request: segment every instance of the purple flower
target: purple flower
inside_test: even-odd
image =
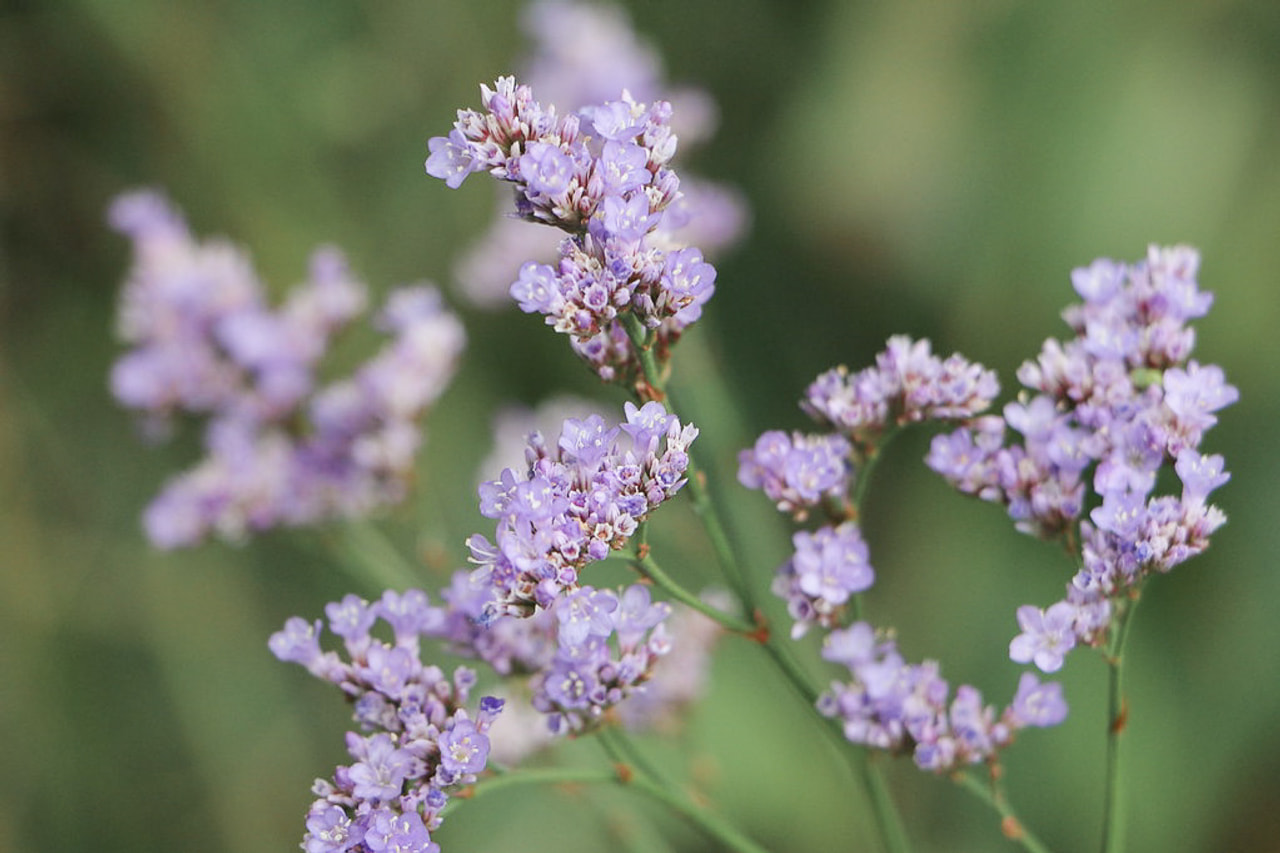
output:
[[[1178,454],[1175,465],[1175,469],[1183,484],[1183,493],[1182,500],[1187,503],[1203,503],[1208,494],[1229,480],[1231,475],[1224,470],[1225,459],[1219,454],[1203,455],[1189,448],[1183,450]]]
[[[555,197],[563,196],[568,190],[574,175],[574,161],[558,145],[542,142],[531,142],[519,161],[521,176],[532,191],[546,196]]]
[[[340,601],[326,605],[325,611],[329,619],[330,630],[335,634],[342,637],[350,643],[358,645],[368,640],[370,630],[377,618],[376,610],[370,607],[368,602],[353,594],[349,594]]]
[[[559,602],[556,612],[559,623],[559,641],[562,647],[579,647],[593,637],[606,637],[614,631],[614,613],[618,608],[618,599],[612,592],[583,587],[571,593]]]
[[[362,745],[352,750],[353,754],[360,753],[361,760],[351,766],[349,776],[354,786],[353,794],[361,799],[386,802],[400,796],[404,782],[412,770],[414,760],[409,753],[399,748],[388,734],[380,733],[364,740]],[[350,735],[349,744],[354,742]]]
[[[1043,672],[1054,672],[1061,668],[1065,654],[1075,647],[1077,637],[1074,630],[1075,610],[1068,602],[1059,602],[1044,611],[1031,605],[1019,607],[1017,611],[1017,619],[1022,632],[1010,642],[1010,658],[1017,663],[1033,662]]]
[[[468,720],[458,720],[453,727],[441,735],[438,742],[441,756],[441,766],[449,772],[457,774],[475,774],[484,769],[489,752],[489,738],[477,729],[475,724]]]
[[[814,623],[828,628],[836,626],[850,596],[868,589],[874,581],[874,572],[868,560],[868,550],[855,523],[845,522],[836,527],[825,526],[812,533],[801,531],[793,535],[795,552],[790,560],[779,568],[773,587],[774,592],[787,601],[789,614],[796,620],[791,631],[793,638],[801,637]]]
[[[421,817],[416,811],[397,811],[379,807],[363,817],[364,831],[363,845],[372,853],[438,853],[439,846],[430,841],[428,830]]]
[[[1024,672],[1021,676],[1016,694],[1010,706],[1008,714],[1010,721],[1018,727],[1032,726],[1037,727],[1052,727],[1064,721],[1069,710],[1062,694],[1062,686],[1057,683],[1042,683],[1032,672]]]
[[[592,698],[598,689],[595,661],[588,660],[580,661],[569,659],[560,659],[552,666],[543,679],[541,686],[550,702],[562,711],[585,709],[592,705]]]
[[[1171,368],[1163,373],[1164,402],[1174,414],[1180,423],[1189,429],[1202,430],[1212,427],[1218,420],[1212,413],[1238,401],[1239,395],[1237,388],[1226,383],[1222,369],[1215,365],[1200,366],[1194,359],[1184,368]]]
[[[425,164],[427,174],[445,181],[447,186],[453,189],[458,188],[470,173],[482,167],[474,156],[471,146],[459,130],[451,130],[448,137],[433,137],[428,143],[430,154]]]
[[[752,448],[739,453],[739,482],[746,487],[761,489],[781,510],[803,518],[808,509],[827,499],[841,500],[849,488],[851,471],[848,459],[851,449],[849,442],[841,435],[806,435],[796,432],[789,434],[776,430],[763,433]]]
[[[643,147],[632,142],[621,142],[611,138],[603,144],[601,156],[596,162],[596,174],[603,180],[605,197],[622,197],[648,184],[652,177],[648,169],[649,154]],[[599,113],[597,113],[597,129],[599,126]]]
[[[361,843],[364,837],[363,826],[352,821],[346,810],[335,804],[319,799],[313,806],[306,819],[307,837],[302,847],[309,853],[342,853]]]

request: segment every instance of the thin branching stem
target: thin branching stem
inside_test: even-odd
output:
[[[1125,764],[1123,760],[1122,737],[1127,727],[1128,707],[1123,691],[1123,668],[1124,648],[1137,601],[1135,597],[1128,601],[1118,616],[1112,641],[1108,647],[1109,689],[1105,791],[1102,848],[1103,853],[1119,853],[1125,849],[1126,819],[1124,796]]]
[[[1006,836],[1030,853],[1050,853],[1050,849],[1038,838],[1026,828],[1012,807],[995,778],[981,779],[973,773],[961,772],[955,775],[954,779],[960,786],[974,795],[1000,815],[1002,830]]]

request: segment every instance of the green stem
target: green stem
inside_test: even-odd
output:
[[[510,788],[538,785],[563,785],[616,783],[621,781],[616,771],[576,768],[532,768],[508,772],[483,779],[459,795],[452,797],[446,805],[443,814],[447,818],[468,800]]]
[[[632,564],[639,573],[650,580],[672,598],[707,616],[732,632],[753,636],[758,630],[758,626],[714,607],[680,585],[666,573],[650,554],[640,557],[634,557]]]
[[[694,510],[701,520],[720,564],[723,574],[747,613],[755,614],[758,609],[754,593],[742,567],[742,563],[737,557],[717,511],[716,505],[707,488],[704,477],[693,453],[691,451],[687,470],[688,484]]]
[[[715,505],[707,489],[704,476],[691,448],[686,473],[688,490],[691,496],[694,510],[701,520],[725,577],[747,614],[755,614],[757,607],[754,594],[737,557]],[[638,318],[628,312],[619,317],[637,354],[646,383],[661,397],[670,397],[666,379],[654,355],[651,338]],[[668,411],[678,412],[674,402],[669,399],[667,405]]]
[[[1002,791],[994,781],[984,782],[968,772],[961,772],[954,778],[958,784],[976,796],[999,814],[1002,822],[1002,830],[1006,836],[1019,844],[1030,853],[1050,853],[1050,849],[1023,825]]]
[[[606,728],[597,733],[599,741],[616,765],[618,781],[662,803],[683,816],[693,824],[728,848],[739,853],[769,853],[766,849],[745,835],[724,818],[696,804],[690,797],[676,795],[677,787],[663,779],[643,758],[622,731]]]
[[[1108,649],[1109,685],[1107,748],[1102,849],[1105,853],[1119,853],[1125,849],[1126,812],[1124,806],[1124,787],[1125,769],[1122,749],[1122,735],[1126,729],[1128,710],[1123,691],[1123,652],[1137,599],[1133,598],[1118,616],[1113,640]]]

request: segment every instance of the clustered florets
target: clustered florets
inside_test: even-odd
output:
[[[842,366],[823,373],[809,387],[800,405],[814,420],[836,432],[811,434],[773,430],[763,433],[752,447],[739,452],[738,481],[748,488],[761,489],[777,508],[802,523],[817,509],[838,526],[825,526],[813,533],[796,533],[794,556],[778,570],[772,590],[785,600],[793,621],[792,634],[798,638],[814,625],[832,628],[839,625],[849,597],[870,588],[874,578],[849,495],[862,461],[876,451],[876,443],[893,429],[923,420],[965,420],[986,409],[999,388],[993,372],[956,354],[942,360],[932,354],[929,342],[895,335],[877,357],[876,365],[853,374]]]
[[[751,448],[740,451],[738,479],[741,484],[749,488],[762,490],[781,512],[792,514],[799,522],[807,518],[810,509],[822,505],[824,501],[843,501],[849,490],[853,472],[851,458],[853,447],[846,438],[838,434],[807,435],[797,432],[788,433],[772,429],[762,434]]]
[[[584,733],[598,726],[614,708],[626,726],[639,730],[666,721],[700,692],[708,651],[720,632],[712,621],[689,609],[652,601],[648,588],[637,584],[616,592],[581,586],[527,617],[485,615],[496,591],[459,570],[442,594],[444,605],[432,605],[424,592],[412,588],[401,595],[390,591],[372,605],[352,594],[326,607],[331,632],[342,638],[350,660],[320,648],[320,624],[293,617],[269,642],[276,657],[305,666],[314,676],[338,685],[354,704],[354,717],[362,730],[401,733],[401,739],[427,736],[440,742],[440,750],[420,743],[409,753],[441,754],[437,763],[404,779],[442,791],[467,783],[485,765],[481,754],[493,746],[511,760],[559,735]],[[542,718],[544,737],[530,737],[504,722],[495,733],[489,729],[503,702],[491,696],[482,701],[474,723],[462,708],[476,677],[470,669],[458,668],[450,682],[438,668],[420,663],[420,639],[440,640],[451,653],[481,660],[503,676],[526,681],[526,699]],[[340,768],[316,811],[331,815],[330,804],[353,805],[329,795],[336,791],[357,799],[370,799],[370,789],[343,790],[352,773]],[[387,752],[394,739],[348,737],[353,756],[367,762],[361,751]],[[678,646],[678,665],[655,670],[658,660]],[[372,634],[379,618],[388,626],[393,640],[390,644]],[[428,830],[438,823],[438,810],[422,810]],[[445,802],[440,795],[414,796],[435,808]],[[460,775],[458,761],[471,749],[467,772]],[[367,771],[354,772],[357,782]]]
[[[332,780],[317,780],[314,790],[318,797],[309,810],[303,848],[310,853],[376,853],[392,849],[404,853],[432,853],[438,849],[429,836],[440,824],[449,792],[472,783],[487,764],[490,745],[487,733],[504,705],[501,700],[484,696],[473,714],[466,710],[476,673],[461,666],[450,679],[437,667],[424,665],[419,658],[419,636],[437,633],[444,627],[443,611],[430,605],[424,592],[412,589],[402,595],[388,591],[372,605],[352,594],[326,607],[331,633],[342,638],[348,659],[320,648],[321,623],[292,618],[270,641],[270,649],[281,660],[298,663],[318,677],[338,685],[354,704],[354,719],[361,732],[347,732],[347,747],[354,763],[336,768]],[[388,644],[371,633],[379,619],[389,626],[394,641]]]
[[[889,338],[885,350],[876,356],[876,365],[850,375],[846,367],[837,367],[819,376],[807,389],[800,406],[819,423],[830,426],[860,444],[867,444],[891,427],[928,420],[957,420],[969,418],[987,409],[1000,389],[994,372],[955,354],[941,360],[932,354],[930,342],[926,340],[914,341],[904,335]]]
[[[830,631],[824,642],[823,658],[847,666],[854,680],[836,683],[819,699],[819,711],[842,721],[847,739],[896,753],[910,753],[919,767],[943,774],[973,763],[993,760],[1023,726],[1056,726],[1068,712],[1058,684],[1043,684],[1026,673],[1012,702],[998,717],[976,688],[961,684],[953,696],[935,661],[907,665],[891,639],[878,635],[866,621],[842,629],[849,599],[871,587],[876,577],[848,495],[859,466],[877,452],[877,443],[900,426],[927,420],[971,422],[989,407],[999,388],[993,372],[956,354],[943,359],[933,356],[929,342],[898,336],[890,339],[874,366],[852,374],[843,366],[823,373],[810,386],[800,406],[818,422],[837,432],[814,435],[766,431],[752,448],[740,452],[739,480],[748,487],[762,489],[780,510],[802,523],[812,510],[820,510],[834,523],[793,534],[794,555],[777,570],[772,590],[785,601],[793,623],[791,635],[798,638],[817,625]]]
[[[543,730],[553,736],[591,730],[612,710],[627,727],[640,730],[668,721],[701,692],[710,649],[719,635],[718,625],[690,608],[652,601],[647,587],[635,585],[617,592],[582,586],[527,616],[492,616],[489,609],[497,590],[460,570],[443,594],[447,604],[440,634],[453,652],[481,659],[503,676],[528,676],[529,701],[545,720]],[[539,738],[522,737],[505,725],[498,739],[506,755],[514,757],[541,744]],[[656,669],[659,658],[669,655],[674,659]]]
[[[486,619],[502,614],[529,615],[537,605],[548,609],[559,595],[577,588],[579,570],[588,563],[601,560],[625,544],[651,511],[682,488],[689,461],[687,449],[699,432],[693,425],[683,425],[659,403],[651,402],[639,408],[627,402],[625,423],[610,428],[601,416],[566,420],[556,445],[549,448],[540,434],[530,435],[526,470],[506,469],[500,478],[480,485],[481,513],[498,521],[494,542],[477,533],[468,540],[478,584],[492,586],[497,594],[487,606]]]
[[[851,596],[869,589],[874,584],[875,574],[869,562],[869,551],[857,525],[846,521],[834,527],[826,525],[813,532],[799,531],[793,535],[794,555],[778,569],[771,590],[788,603],[788,611],[793,620],[792,638],[800,638],[814,624],[827,628],[836,628]]]
[[[1024,672],[1012,702],[997,716],[994,706],[984,705],[980,691],[966,684],[958,687],[953,698],[936,662],[906,664],[892,640],[878,635],[867,622],[857,622],[848,628],[831,632],[823,643],[823,659],[846,666],[854,678],[850,683],[834,682],[818,703],[820,712],[842,720],[846,737],[853,742],[895,753],[910,753],[918,767],[941,774],[992,759],[997,751],[1009,745],[1021,727],[1051,727],[1063,721],[1068,711],[1059,683],[1041,684],[1033,674]]]
[[[677,145],[670,127],[671,109],[667,101],[640,104],[624,91],[620,98],[564,116],[534,100],[531,88],[505,76],[482,90],[483,113],[462,109],[449,136],[430,139],[426,172],[456,188],[471,172],[484,171],[515,186],[518,216],[562,229],[569,235],[562,243],[557,266],[526,262],[509,290],[523,311],[542,314],[557,331],[570,335],[575,350],[605,381],[630,381],[638,377],[639,354],[622,321],[622,314],[633,316],[652,338],[647,344],[663,356],[688,325],[700,317],[702,306],[714,292],[715,270],[696,248],[666,249],[663,240],[649,239],[661,224],[666,210],[680,197],[678,176],[668,165]]]
[[[194,241],[178,213],[154,192],[121,195],[111,208],[111,224],[134,240],[135,259],[120,306],[120,334],[134,348],[118,360],[111,375],[112,392],[124,405],[143,413],[153,434],[164,434],[178,413],[207,417],[204,461],[169,483],[143,516],[147,533],[159,548],[195,545],[211,533],[236,538],[249,531],[367,513],[374,507],[400,499],[421,439],[419,420],[448,383],[465,340],[462,328],[431,287],[404,288],[391,293],[377,322],[394,340],[349,379],[317,388],[315,368],[335,335],[364,310],[368,295],[335,249],[319,249],[312,258],[310,278],[273,311],[247,257],[227,243]]]
[[[1052,672],[1061,666],[1063,655],[1078,644],[1100,645],[1106,641],[1116,598],[1137,587],[1152,572],[1164,572],[1207,548],[1209,536],[1226,521],[1220,509],[1206,502],[1209,494],[1228,479],[1222,457],[1198,451],[1204,432],[1216,423],[1215,412],[1239,398],[1220,368],[1189,360],[1195,337],[1187,322],[1207,313],[1213,296],[1197,289],[1198,253],[1187,247],[1151,247],[1145,260],[1128,266],[1105,258],[1072,273],[1072,283],[1085,302],[1069,307],[1063,315],[1077,336],[1064,343],[1050,338],[1035,361],[1022,364],[1017,376],[1036,395],[1005,406],[1003,417],[989,416],[935,439],[926,462],[962,492],[1005,505],[1020,530],[1044,537],[1078,534],[1082,565],[1062,601],[1044,610],[1027,605],[1017,612],[1022,633],[1011,644],[1011,658]],[[1171,466],[1182,486],[1180,496],[1154,495],[1159,471]],[[1023,436],[1019,444],[1007,440],[1008,428]]]

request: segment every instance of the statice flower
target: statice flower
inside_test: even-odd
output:
[[[447,604],[437,636],[446,640],[453,653],[483,660],[507,679],[507,696],[524,698],[542,717],[541,729],[548,735],[574,734],[597,725],[612,708],[623,725],[637,730],[669,722],[680,709],[698,695],[705,680],[709,648],[719,634],[718,626],[689,608],[652,601],[647,587],[636,585],[616,592],[580,585],[524,618],[507,614],[491,616],[497,590],[460,571],[442,595]],[[499,737],[505,760],[515,760],[551,742],[546,736],[517,731],[515,725],[505,725]],[[677,648],[669,665],[655,669],[656,660]],[[514,704],[518,715],[524,703]]]
[[[424,664],[419,657],[419,636],[436,636],[444,627],[445,611],[432,605],[425,594],[414,589],[401,595],[390,591],[374,604],[352,595],[326,606],[330,632],[341,639],[346,658],[335,651],[321,651],[319,621],[311,625],[296,616],[270,638],[269,647],[279,659],[300,664],[319,677],[338,685],[353,705],[358,731],[347,732],[346,743],[352,763],[338,767],[330,780],[317,780],[313,790],[317,797],[308,814],[302,847],[310,853],[397,851],[427,853],[439,850],[429,836],[440,824],[449,793],[474,782],[486,765],[489,753],[488,731],[504,705],[501,700],[484,696],[473,711],[467,710],[476,674],[462,666],[450,678],[438,667]],[[388,643],[373,633],[379,620],[387,625],[394,640]]]
[[[674,603],[670,615],[663,624],[669,647],[660,666],[654,667],[647,681],[615,708],[617,719],[632,731],[659,730],[666,732],[679,728],[687,717],[687,711],[705,692],[709,680],[714,646],[724,632],[722,626],[690,607]],[[730,597],[721,591],[712,590],[701,596],[709,603],[722,609],[731,607]]]
[[[499,478],[480,485],[480,513],[498,522],[493,542],[478,533],[468,539],[477,584],[494,587],[496,594],[485,606],[486,620],[505,613],[526,616],[538,606],[549,609],[558,596],[576,589],[580,568],[622,547],[652,510],[681,490],[689,462],[687,449],[699,432],[693,425],[683,425],[659,403],[651,402],[639,408],[625,403],[625,423],[610,427],[601,416],[565,420],[556,444],[550,447],[539,433],[530,434],[524,470],[506,469]]]
[[[111,376],[112,389],[120,403],[141,413],[153,435],[166,434],[176,414],[205,416],[205,459],[170,481],[144,514],[144,527],[155,546],[167,548],[195,545],[211,534],[237,539],[250,532],[362,514],[402,498],[421,439],[420,419],[448,384],[465,340],[461,326],[429,285],[393,290],[375,322],[391,341],[349,378],[321,386],[316,379],[317,368],[333,337],[364,311],[367,295],[336,249],[321,249],[313,255],[309,279],[272,310],[246,256],[227,243],[195,241],[178,213],[157,193],[139,192],[123,195],[111,206],[111,223],[134,241],[135,259],[121,298],[119,330],[132,349],[118,359]]]
[[[536,675],[532,682],[534,707],[546,714],[549,729],[556,733],[582,733],[600,724],[607,710],[620,704],[648,681],[659,658],[672,648],[662,623],[670,613],[670,606],[663,602],[651,602],[647,587],[634,584],[620,595],[584,586],[557,600],[552,608],[558,621],[558,648],[550,666]]]
[[[894,336],[888,340],[885,350],[876,356],[876,365],[852,374],[843,365],[822,374],[809,387],[800,406],[821,424],[830,426],[860,443],[867,443],[891,426],[930,420],[961,420],[973,417],[987,409],[1000,389],[994,373],[956,353],[942,360],[933,354],[928,340],[915,341],[905,336]]]
[[[486,171],[516,188],[516,211],[523,219],[555,226],[570,235],[560,243],[560,261],[554,266],[531,261],[522,266],[510,292],[522,310],[543,315],[548,325],[571,337],[575,351],[606,381],[629,382],[640,376],[639,348],[652,349],[660,362],[713,294],[716,272],[697,248],[663,249],[651,236],[663,220],[664,211],[679,197],[679,179],[669,165],[677,143],[670,126],[671,108],[667,102],[639,103],[625,90],[620,98],[564,117],[535,100],[531,89],[507,76],[481,91],[485,112],[461,110],[450,136],[430,139],[426,171],[455,188],[473,171]],[[647,339],[634,341],[623,319],[632,317]]]
[[[952,694],[935,661],[912,664],[905,662],[892,639],[877,634],[869,624],[858,621],[848,628],[831,632],[826,639],[822,652],[824,659],[846,666],[852,676],[851,682],[835,682],[819,701],[819,711],[842,722],[848,740],[895,754],[910,754],[918,767],[943,775],[973,764],[995,761],[998,752],[1012,742],[1017,732],[1025,727],[1051,727],[1063,721],[1068,711],[1058,684],[1042,684],[1031,673],[1024,673],[1012,703],[998,714],[993,706],[985,705],[978,689],[963,684]]]
[[[666,100],[673,104],[672,125],[683,152],[715,130],[715,105],[704,90],[673,89],[665,84],[658,54],[636,35],[622,9],[605,4],[560,0],[542,0],[526,6],[520,22],[531,41],[531,52],[518,76],[547,103],[553,103],[586,119],[596,106],[617,100],[624,90],[643,102]],[[558,242],[551,230],[534,228],[516,218],[496,215],[486,234],[462,255],[454,272],[466,295],[480,306],[495,307],[504,301],[522,263],[530,259],[546,264],[555,259]],[[711,255],[737,241],[747,228],[746,208],[739,193],[729,187],[684,175],[680,192],[647,239],[664,252],[694,246]]]
[[[781,512],[790,513],[803,521],[810,508],[821,505],[825,501],[842,501],[850,486],[853,469],[849,460],[852,449],[847,439],[837,434],[806,435],[798,432],[788,433],[773,429],[762,434],[753,447],[739,452],[738,481],[748,488],[762,490]]]
[[[1063,600],[1044,610],[1028,605],[1017,612],[1022,631],[1010,646],[1012,659],[1054,672],[1073,646],[1105,644],[1119,602],[1153,573],[1162,573],[1202,551],[1226,516],[1205,499],[1229,478],[1221,457],[1199,451],[1204,432],[1217,422],[1216,412],[1239,399],[1220,368],[1190,359],[1195,335],[1188,322],[1207,313],[1213,297],[1197,288],[1198,253],[1187,247],[1151,247],[1144,260],[1128,265],[1104,258],[1073,272],[1071,281],[1082,301],[1063,312],[1076,337],[1068,341],[1047,340],[1036,360],[1023,364],[1017,375],[1032,393],[1005,407],[1002,418],[983,417],[934,440],[926,462],[959,490],[1006,506],[1018,529],[1044,537],[1066,536],[1078,549],[1082,564]],[[1161,472],[1171,467],[1183,486],[1179,496],[1156,494]]]
[[[470,572],[458,571],[442,594],[447,606],[437,636],[447,641],[450,652],[484,661],[506,679],[500,694],[509,699],[500,725],[491,735],[497,760],[512,764],[553,742],[556,736],[575,729],[565,725],[565,714],[545,698],[547,679],[559,660],[576,660],[581,646],[593,636],[614,634],[635,654],[633,628],[641,610],[655,617],[671,609],[663,624],[664,642],[654,647],[667,657],[662,666],[650,668],[642,679],[621,684],[622,700],[613,693],[609,704],[621,724],[636,731],[677,725],[684,709],[702,694],[708,675],[711,648],[723,631],[719,625],[688,606],[651,603],[645,588],[637,587],[620,593],[593,591],[581,596],[576,592],[560,599],[548,609],[538,608],[529,617],[487,614],[498,590],[486,583],[477,583]],[[719,606],[729,606],[723,596],[710,596]],[[542,710],[534,708],[535,695]]]
[[[791,636],[796,639],[802,636],[815,624],[828,628],[838,627],[845,607],[851,596],[869,589],[874,582],[874,572],[869,562],[868,548],[856,524],[852,522],[845,522],[837,526],[824,526],[813,532],[799,531],[793,535],[794,554],[776,573],[772,588],[773,592],[787,602],[788,611],[794,620]]]

